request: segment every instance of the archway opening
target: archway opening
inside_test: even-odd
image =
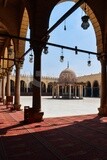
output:
[[[99,97],[99,84],[97,80],[95,80],[93,84],[93,97]]]

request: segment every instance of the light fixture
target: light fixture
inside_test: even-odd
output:
[[[46,54],[48,54],[48,47],[46,46],[45,45],[43,53]]]
[[[91,64],[90,55],[89,53],[88,62],[87,60],[87,64],[90,68]]]
[[[89,15],[88,17],[85,13],[85,15],[81,17],[82,21],[81,27],[85,30],[88,29],[88,28],[90,25],[88,21],[89,19]],[[86,14],[86,2],[85,4],[85,8],[84,9]]]
[[[32,49],[31,52],[29,56],[29,62],[32,63],[33,62],[33,58]]]
[[[63,48],[60,49],[62,49],[61,53],[63,54],[60,56],[60,62],[63,62],[64,61],[63,50]]]
[[[80,19],[82,19],[82,23],[81,26],[84,30],[88,29],[88,28],[90,25],[88,21],[89,20],[89,16],[85,15]]]
[[[64,31],[66,31],[66,19],[64,22]]]

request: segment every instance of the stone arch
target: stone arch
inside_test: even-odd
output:
[[[26,9],[25,7],[23,15],[22,20],[20,31],[20,32],[19,36],[22,37],[26,37],[29,23],[29,19],[28,14]],[[25,51],[25,43],[27,42],[20,40],[19,41],[19,47],[18,52],[19,50],[18,54],[23,55]]]
[[[87,81],[86,86],[86,97],[91,97],[91,82],[89,81]]]
[[[97,17],[96,16],[93,10],[92,9],[92,8],[87,0],[86,9],[87,7],[86,13],[89,17],[92,24],[95,32],[96,38],[97,52],[99,53],[103,52],[103,48],[102,35],[101,27]],[[57,2],[58,3],[54,5],[50,13],[50,17],[52,12],[52,11],[57,4],[68,1],[70,0],[61,0]],[[81,9],[85,11],[84,8],[84,2],[80,7]],[[77,0],[71,0],[72,2],[76,3],[79,1]]]
[[[96,79],[93,83],[93,97],[99,97],[99,84],[97,80]]]
[[[97,18],[89,5],[87,3],[87,9],[86,13],[89,17],[92,24],[95,32],[96,38],[97,52],[99,53],[103,52],[103,46],[102,37],[102,33],[100,25],[97,19]],[[83,7],[82,8],[84,11]]]
[[[18,11],[14,9],[12,5],[9,5],[7,10],[7,7],[4,7],[4,8],[0,13],[1,14],[0,21],[1,22],[3,23],[5,27],[5,31],[4,33],[8,35],[8,34],[12,35],[19,36],[18,32],[19,33],[20,26],[18,25],[20,25],[19,20],[20,22],[17,12]],[[18,40],[14,38],[11,38],[12,39],[14,46],[14,51],[16,54],[16,49],[18,46],[18,42],[17,44]],[[5,47],[10,44],[9,43],[8,41],[5,43]],[[8,19],[7,17],[6,15],[8,15]],[[9,40],[10,38],[6,38]],[[21,17],[21,16],[19,13],[20,17]],[[13,23],[14,25],[11,24]]]
[[[5,24],[3,20],[0,18],[0,25],[2,29],[2,30],[4,33],[8,33],[8,29]],[[4,42],[6,38],[4,37],[2,37],[1,41],[2,39],[2,47],[5,47],[3,46],[7,44]],[[0,51],[0,55],[3,56],[4,52],[5,54],[5,49]],[[5,43],[5,44],[4,45],[4,43]],[[4,54],[4,56],[5,56],[5,55]],[[1,59],[1,61],[2,61],[2,60]]]
[[[102,33],[100,25],[96,16],[91,8],[92,7],[88,4],[88,0],[87,2],[86,7],[87,8],[86,13],[89,17],[92,24],[95,32],[96,38],[97,52],[99,53],[103,52],[103,48],[102,37]],[[81,7],[84,11],[84,5],[85,4],[81,5]],[[79,0],[72,0],[73,2],[77,2]]]
[[[21,95],[25,95],[27,90],[27,85],[25,81],[21,80],[20,83],[20,91]]]

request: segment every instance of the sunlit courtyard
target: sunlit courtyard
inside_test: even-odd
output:
[[[42,100],[41,104],[42,102],[42,107],[41,109],[44,113],[44,117],[56,117],[78,115],[95,114],[99,113],[98,112],[98,108],[100,107],[100,98],[85,98],[81,100],[66,100],[60,99],[62,100],[56,99],[52,99],[52,97],[42,97],[41,100]],[[22,108],[23,110],[24,106],[30,106],[31,108],[32,104],[32,97],[28,96],[22,96],[21,99]]]

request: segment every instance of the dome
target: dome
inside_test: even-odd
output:
[[[75,83],[77,80],[76,75],[72,70],[67,67],[67,68],[60,73],[59,79],[59,83]]]

